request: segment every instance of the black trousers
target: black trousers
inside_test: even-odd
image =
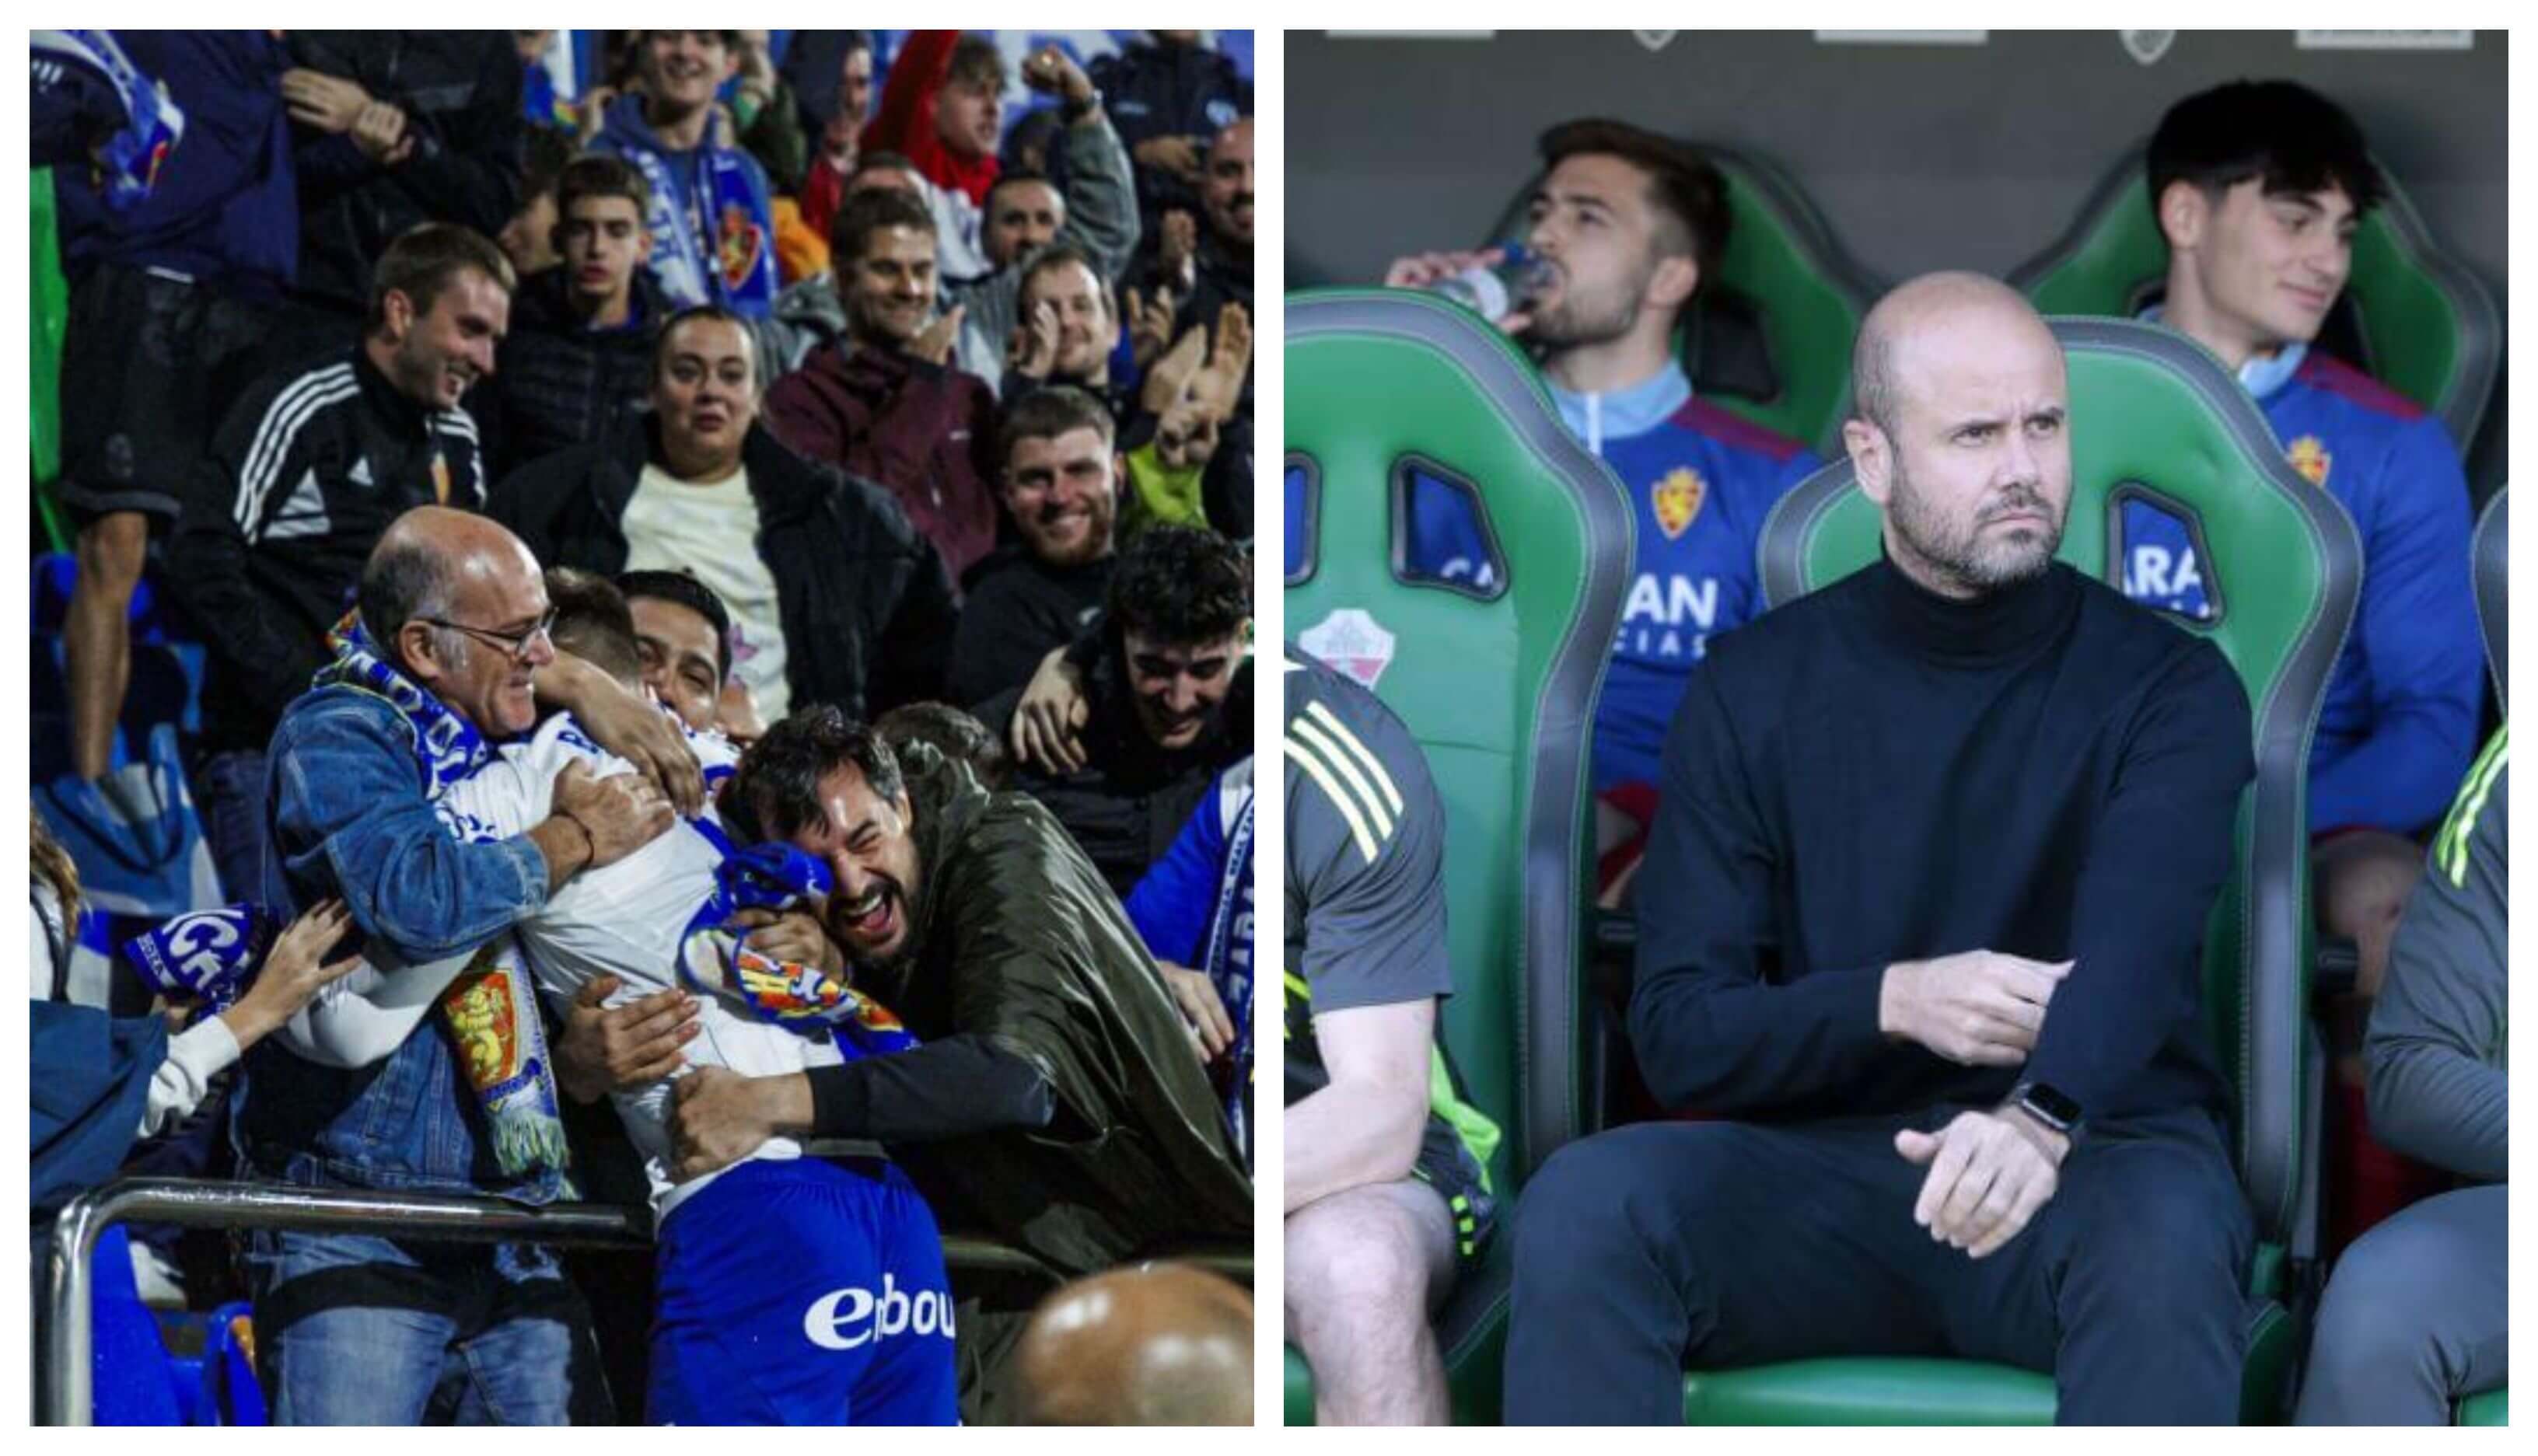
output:
[[[1926,1113],[1773,1127],[1720,1122],[1636,1124],[1570,1144],[1526,1185],[1514,1221],[1513,1290],[1505,1380],[1508,1423],[1681,1423],[1682,1372],[1830,1356],[1948,1357],[2001,1362],[2053,1373],[2062,1423],[2236,1423],[2237,1417],[2253,1222],[2213,1119],[2197,1111],[2091,1131],[2064,1161],[2056,1194],[2016,1238],[1980,1262],[1931,1237],[1911,1217],[1924,1173],[1893,1149],[1898,1128],[1939,1128],[1958,1108]]]

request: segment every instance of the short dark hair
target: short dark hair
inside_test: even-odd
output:
[[[1538,145],[1546,172],[1573,155],[1617,156],[1649,175],[1648,200],[1659,216],[1658,246],[1664,253],[1691,255],[1699,271],[1698,289],[1706,289],[1714,281],[1731,232],[1732,218],[1723,177],[1714,165],[1693,146],[1627,122],[1606,118],[1583,118],[1559,124],[1542,133]]]
[[[1073,385],[1054,385],[1023,394],[1008,406],[999,438],[998,463],[1009,465],[1015,444],[1030,438],[1052,438],[1084,428],[1098,431],[1107,450],[1115,441],[1116,426],[1108,409],[1088,392]]]
[[[393,666],[404,667],[395,644],[403,627],[414,618],[445,612],[455,581],[447,556],[425,541],[421,532],[397,532],[391,526],[367,560],[357,590],[357,604],[362,623],[376,652]]]
[[[921,175],[911,160],[903,153],[886,150],[859,152],[855,168],[848,176],[848,181],[874,170],[889,169],[905,171],[915,175]]]
[[[968,33],[956,40],[944,75],[948,82],[975,85],[988,85],[1000,92],[1006,87],[1006,74],[1003,59],[994,41],[981,34]]]
[[[987,190],[984,200],[988,212],[992,215],[993,197],[998,190],[1010,185],[1029,183],[1049,187],[1054,192],[1058,191],[1056,182],[1043,171],[1020,166],[1002,168]],[[1059,199],[1062,207],[1064,200],[1061,192]]]
[[[2171,183],[2183,180],[2213,198],[2247,180],[2260,177],[2265,194],[2306,194],[2340,186],[2359,215],[2369,213],[2387,193],[2384,177],[2371,158],[2360,127],[2346,111],[2318,93],[2293,82],[2239,80],[2180,99],[2165,113],[2150,143],[2146,165],[2149,202],[2157,227],[2160,200]]]
[[[638,683],[642,675],[639,647],[627,598],[616,585],[597,573],[568,566],[554,566],[544,572],[544,584],[555,619],[550,634],[555,645],[596,666],[621,683]]]
[[[870,727],[849,719],[834,704],[822,703],[800,708],[774,724],[743,754],[718,802],[722,815],[751,842],[786,839],[821,817],[819,780],[848,763],[857,766],[874,792],[885,799],[899,797],[905,784],[893,747]]]
[[[542,194],[557,190],[560,178],[574,157],[573,138],[561,128],[544,124],[530,124],[524,128],[523,168],[519,194],[523,207]]]
[[[641,171],[618,156],[601,153],[585,153],[573,159],[562,168],[557,184],[559,225],[569,221],[572,204],[587,198],[619,197],[634,203],[639,221],[648,213],[651,188]]]
[[[915,197],[898,188],[876,187],[850,193],[837,208],[831,233],[834,256],[839,266],[861,262],[874,234],[887,228],[903,227],[935,236],[938,229],[931,210]]]
[[[966,762],[988,789],[1005,789],[1012,779],[1012,762],[1001,738],[972,715],[949,703],[929,700],[904,704],[889,710],[876,719],[872,727],[895,752],[902,752],[909,743],[924,743],[950,760]]]
[[[732,324],[741,332],[745,356],[750,359],[754,385],[762,389],[768,381],[755,378],[759,366],[756,335],[750,322],[731,309],[715,302],[693,304],[678,310],[665,319],[653,339],[651,377],[658,379],[669,359],[674,338],[680,329],[694,321],[714,320]]]
[[[731,621],[727,608],[717,593],[690,571],[683,569],[638,569],[619,573],[614,584],[628,602],[637,598],[661,600],[694,610],[713,628],[717,648],[717,682],[730,680]],[[633,630],[630,611],[629,631]]]
[[[1096,284],[1096,290],[1110,317],[1117,318],[1118,312],[1115,296],[1110,280],[1089,250],[1074,242],[1052,242],[1034,255],[1024,271],[1017,294],[1017,306],[1021,316],[1027,318],[1028,309],[1021,309],[1022,299],[1028,297],[1034,280],[1042,275],[1073,265],[1081,265]]]
[[[466,271],[480,272],[509,294],[518,286],[512,265],[498,245],[466,227],[445,223],[424,223],[405,231],[388,245],[373,270],[366,328],[374,332],[385,324],[385,299],[391,292],[406,296],[418,316],[430,313],[440,294]]]
[[[1104,599],[1108,629],[1122,639],[1130,629],[1175,645],[1213,642],[1237,633],[1250,617],[1250,571],[1240,549],[1219,533],[1195,526],[1149,525],[1135,536],[1116,567]]]

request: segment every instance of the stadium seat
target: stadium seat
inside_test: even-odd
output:
[[[2480,619],[2498,704],[2507,707],[2506,654],[2507,553],[2507,489],[2497,491],[2477,519],[2473,538],[2474,579]]]
[[[1883,290],[1838,244],[1827,223],[1791,178],[1770,163],[1750,154],[1696,143],[1727,182],[1732,223],[1718,277],[1705,281],[1680,338],[1679,351],[1698,390],[1731,412],[1828,454],[1838,452],[1839,424],[1848,407],[1849,349],[1868,306]],[[1493,241],[1522,235],[1537,176],[1529,179],[1490,235]]]
[[[2391,176],[2388,197],[2365,222],[2356,237],[2350,281],[2320,339],[2325,347],[2438,416],[2463,457],[2470,452],[2495,388],[2504,341],[2503,317],[2490,292],[2469,269],[2438,244]],[[2041,311],[2050,314],[2129,316],[2164,287],[2167,253],[2147,200],[2144,152],[2136,150],[2100,185],[2062,239],[2010,277]]]
[[[1446,808],[1449,943],[1457,992],[1443,1009],[1443,1035],[1475,1104],[1505,1133],[1489,1168],[1503,1217],[1528,1173],[1579,1129],[1579,983],[1586,953],[1591,828],[1586,813],[1588,730],[1620,614],[1633,548],[1630,504],[1617,480],[1563,429],[1531,367],[1506,340],[1459,307],[1425,294],[1382,291],[1297,295],[1287,304],[1286,465],[1302,473],[1305,543],[1285,596],[1289,633],[1372,685],[1421,744]],[[1404,580],[1400,528],[1413,467],[1469,484],[1506,568],[1489,594]],[[1489,1424],[1498,1419],[1508,1272],[1503,1233],[1483,1270],[1464,1278],[1438,1322],[1458,1421]],[[1310,1374],[1289,1350],[1288,1423],[1311,1423]]]
[[[2115,319],[2054,320],[2070,364],[2074,488],[2060,559],[2112,583],[2121,573],[2123,501],[2144,495],[2190,520],[2206,541],[2227,608],[2210,621],[2178,625],[2214,639],[2243,679],[2253,704],[2257,774],[2239,809],[2235,868],[2214,908],[2205,940],[2205,1007],[2215,1048],[2236,1089],[2236,1158],[2257,1221],[2260,1245],[2250,1277],[2244,1420],[2277,1420],[2296,1338],[2284,1306],[2286,1257],[2302,1203],[2305,979],[2311,930],[2306,872],[2305,754],[2323,691],[2355,607],[2362,565],[2357,532],[2343,510],[2287,466],[2253,402],[2199,347],[2164,329]],[[1837,1358],[1687,1375],[1686,1416],[1692,1423],[2046,1423],[2056,1409],[2053,1379],[2031,1371],[1967,1361]],[[1761,557],[1767,600],[1779,604],[1850,573],[1878,557],[1880,520],[1842,459],[1793,489],[1767,522]]]
[[[2472,1396],[2458,1404],[2455,1423],[2464,1426],[2507,1426],[2507,1389],[2498,1389]]]

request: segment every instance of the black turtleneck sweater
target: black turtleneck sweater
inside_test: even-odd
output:
[[[2217,649],[2066,566],[1975,603],[1940,598],[1882,562],[1716,640],[1690,682],[1663,751],[1660,807],[1636,886],[1641,938],[1629,1027],[1646,1082],[1664,1104],[1770,1121],[1998,1103],[2026,1076],[2075,1097],[2092,1120],[2225,1102],[2201,1018],[2200,941],[2230,858],[2237,795],[2252,773],[2249,708],[2239,680]],[[1878,1030],[1880,982],[1889,964],[1979,949],[2076,964],[2050,1002],[2038,1043],[2023,1069],[1965,1067]]]

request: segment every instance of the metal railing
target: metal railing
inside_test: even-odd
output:
[[[85,1426],[93,1422],[93,1255],[98,1238],[113,1224],[134,1221],[188,1226],[373,1233],[426,1241],[517,1242],[635,1250],[652,1247],[648,1210],[580,1203],[533,1207],[488,1198],[308,1188],[263,1183],[146,1178],[120,1180],[77,1197],[58,1214],[47,1261],[39,1423]],[[942,1245],[950,1270],[1035,1275],[1053,1286],[1063,1282],[1059,1273],[1024,1250],[974,1236],[945,1234]],[[1248,1283],[1252,1271],[1249,1252],[1204,1250],[1172,1255]]]

